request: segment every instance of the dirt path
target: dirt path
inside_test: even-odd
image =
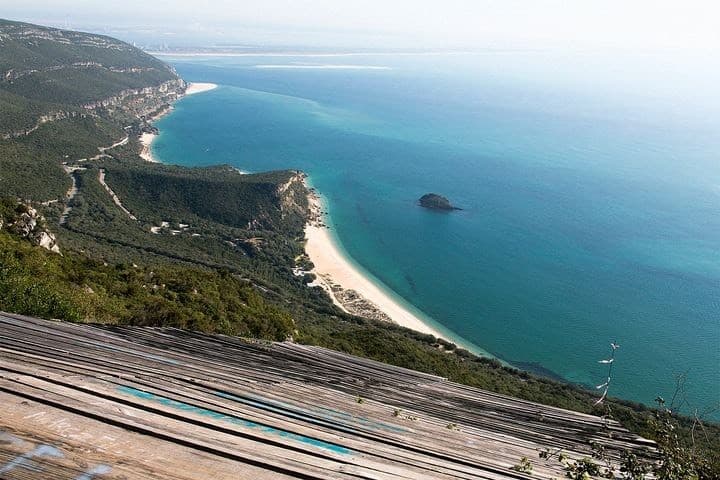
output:
[[[121,202],[119,198],[115,193],[105,181],[105,170],[100,168],[98,175],[98,180],[108,193],[111,197],[116,205],[133,220],[138,220]]]
[[[77,183],[76,172],[86,170],[86,167],[72,166],[64,165],[63,168],[70,177],[72,181],[72,184],[70,188],[67,192],[65,202],[66,206],[61,216],[59,223],[60,225],[64,225],[67,221],[67,219],[72,210],[71,204],[75,197],[78,192]]]
[[[60,226],[66,224],[69,215],[72,211],[72,202],[78,192],[76,172],[87,170],[87,168],[76,165],[63,164],[63,169],[71,178],[72,184],[65,196],[65,207],[59,221]],[[78,159],[73,163],[82,163],[88,161],[94,161],[103,158],[113,158],[105,152],[114,148],[127,144],[130,137],[126,135],[124,138],[107,147],[98,147],[100,153],[94,157]],[[104,170],[101,169],[99,179],[101,183],[112,197],[114,201],[132,220],[137,220],[121,203],[117,196],[104,181]]]

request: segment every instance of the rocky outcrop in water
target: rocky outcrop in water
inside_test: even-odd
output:
[[[453,206],[447,198],[443,196],[433,193],[429,193],[422,196],[419,200],[419,205],[425,208],[436,210],[450,211],[453,210],[461,210],[460,208]]]

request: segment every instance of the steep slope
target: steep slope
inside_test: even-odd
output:
[[[288,182],[299,175],[295,172],[280,172],[269,175],[240,175],[225,168],[187,169],[148,164],[138,158],[138,134],[155,128],[149,123],[156,114],[167,111],[173,102],[184,94],[185,84],[168,65],[126,43],[104,36],[62,30],[6,20],[0,20],[0,140],[0,193],[41,204],[47,217],[75,232],[95,234],[100,231],[132,232],[136,244],[144,243],[140,238],[169,219],[176,219],[175,224],[203,223],[205,235],[224,226],[254,230],[292,228],[292,238],[302,230],[306,205],[301,182],[291,182],[297,187],[287,190]],[[133,222],[124,222],[123,215]]]
[[[110,146],[134,131],[144,122],[144,118],[164,108],[184,93],[185,83],[169,66],[126,43],[103,36],[62,30],[0,19],[0,155],[0,192],[40,202],[60,201],[71,186],[71,180],[63,170],[62,164],[85,158],[92,158],[103,152],[98,148]]]
[[[128,99],[161,93],[176,94],[182,90],[184,84],[169,66],[129,44],[104,36],[62,30],[0,19],[0,104],[3,114],[0,118],[0,137],[5,138],[20,136],[44,123],[69,118],[99,109],[129,104]]]

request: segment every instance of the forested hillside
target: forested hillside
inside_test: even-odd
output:
[[[307,191],[301,172],[289,171],[244,175],[226,166],[193,169],[145,162],[140,157],[139,133],[152,128],[152,118],[184,94],[185,84],[167,65],[131,46],[111,38],[0,20],[0,265],[0,310],[71,321],[166,326],[274,340],[286,339],[323,346],[447,377],[456,381],[531,400],[590,413],[606,414],[606,407],[594,406],[594,394],[580,387],[537,377],[502,365],[496,360],[481,359],[436,338],[389,324],[350,315],[336,308],[322,288],[308,286],[310,276],[295,275],[295,266],[309,267],[303,244],[303,228],[308,215]],[[652,434],[652,412],[640,405],[611,401],[612,414],[639,433]],[[37,246],[45,231],[55,236],[61,255]],[[693,420],[680,418],[681,431],[689,436]],[[714,426],[709,440],[720,446]],[[31,210],[42,217],[27,218]]]
[[[104,36],[60,30],[0,19],[0,104],[3,114],[0,118],[0,134],[5,136],[20,133],[36,126],[43,116],[68,116],[79,115],[103,102],[110,102],[114,97],[135,95],[139,89],[157,88],[168,82],[179,82],[178,76],[166,64],[123,42]]]

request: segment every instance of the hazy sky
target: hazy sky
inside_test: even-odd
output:
[[[0,17],[85,29],[104,30],[131,39],[157,38],[158,42],[178,43],[184,41],[260,43],[357,47],[493,47],[566,46],[574,47],[619,46],[634,48],[720,48],[720,0],[361,0],[173,0],[130,0],[116,1],[66,0],[0,0]]]

